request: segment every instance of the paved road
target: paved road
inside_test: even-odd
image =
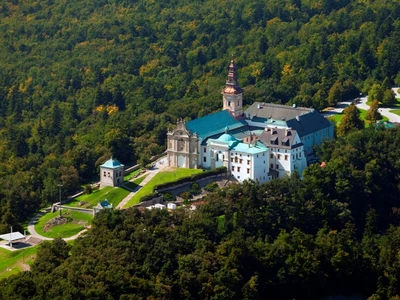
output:
[[[139,186],[138,186],[129,194],[121,201],[117,207],[117,209],[123,209],[124,207],[133,196],[146,184],[161,170],[166,167],[167,163],[167,157],[163,157],[154,163],[154,167],[146,172],[143,176],[147,175],[147,176],[142,182]]]
[[[326,117],[343,112],[344,108],[351,104],[352,100],[348,100],[350,101],[339,102],[337,106],[332,110],[331,110],[322,114]],[[400,123],[400,116],[396,115],[389,111],[397,108],[379,108],[379,112],[384,116],[388,118],[390,122],[393,122]],[[366,104],[368,98],[367,96],[359,98],[362,100],[357,104],[357,107],[365,110],[369,110],[370,106]],[[394,88],[392,89],[395,93],[396,98],[400,98],[400,94],[398,92],[398,88]]]

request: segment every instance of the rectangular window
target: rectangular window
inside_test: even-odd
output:
[[[219,160],[219,156],[220,155],[216,154],[216,159],[217,163]]]
[[[106,177],[106,172],[104,170],[104,177]]]
[[[301,158],[301,151],[299,154],[299,158]]]
[[[247,174],[250,174],[250,170],[251,169],[247,168]]]
[[[276,165],[276,169],[279,169],[279,165],[277,163]]]
[[[203,150],[204,153],[206,153],[206,147],[204,147]]]
[[[235,166],[232,166],[232,172],[235,171]]]
[[[235,161],[233,160],[235,159],[231,158],[231,162]]]
[[[247,160],[247,165],[250,165],[250,160]]]
[[[243,160],[241,159],[240,159],[239,163],[240,161],[240,163],[241,165]]]
[[[238,167],[237,170],[239,173],[241,168],[239,167]]]
[[[271,160],[273,158],[273,154],[271,152],[270,157]]]
[[[285,155],[285,159],[287,162],[288,159],[288,155]]]
[[[235,158],[235,162],[237,163],[238,162],[238,158],[236,156]]]
[[[206,162],[206,157],[203,157],[203,162]]]
[[[281,158],[281,155],[279,153],[278,155],[278,160],[282,159]]]
[[[273,169],[273,164],[270,164],[270,168]]]
[[[295,158],[294,153],[292,156],[293,161]]]

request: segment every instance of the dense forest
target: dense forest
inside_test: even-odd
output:
[[[231,53],[235,55],[241,83],[245,90],[244,100],[247,105],[257,100],[312,106],[318,109],[334,104],[337,100],[367,92],[371,86],[385,82],[400,84],[400,34],[399,27],[400,5],[399,1],[302,0],[174,1],[133,0],[95,1],[82,0],[76,1],[49,0],[43,1],[13,0],[0,2],[0,205],[0,233],[6,231],[11,223],[17,231],[20,223],[41,206],[47,205],[57,198],[57,184],[63,183],[63,198],[84,183],[97,178],[99,165],[112,155],[127,165],[142,161],[165,149],[166,129],[179,118],[194,118],[222,108],[220,90],[224,83]]]
[[[326,296],[350,296],[361,299],[398,299],[400,295],[400,241],[399,156],[400,130],[373,127],[353,133],[324,145],[318,152],[325,162],[325,167],[315,164],[308,168],[302,181],[297,174],[260,185],[254,182],[232,185],[208,195],[206,203],[194,211],[179,209],[171,213],[164,210],[141,211],[136,208],[125,210],[103,211],[95,217],[91,230],[83,237],[77,239],[72,247],[60,239],[41,244],[34,264],[30,272],[20,273],[1,282],[0,299],[319,299]]]

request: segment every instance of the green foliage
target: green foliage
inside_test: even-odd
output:
[[[176,197],[172,194],[168,192],[162,194],[164,201],[175,201],[176,199]]]
[[[209,192],[213,192],[217,190],[218,188],[218,184],[215,182],[213,182],[208,184],[204,187],[204,191],[205,190]]]
[[[189,191],[184,191],[186,192],[182,192],[179,196],[186,201],[193,198],[193,196],[191,192]]]
[[[344,115],[342,119],[338,128],[338,135],[345,135],[352,131],[362,129],[364,128],[364,123],[360,118],[360,113],[356,106],[352,104],[350,105],[344,109]]]
[[[379,104],[378,100],[373,100],[367,113],[365,117],[365,119],[370,121],[372,123],[376,123],[376,121],[382,119],[382,117],[378,110],[379,108]]]
[[[400,129],[386,129],[372,126],[323,144],[317,155],[326,163],[324,168],[315,163],[306,169],[301,180],[297,174],[263,184],[247,181],[240,184],[233,184],[208,195],[204,204],[197,206],[196,211],[177,210],[172,213],[165,210],[141,211],[137,209],[102,211],[97,214],[88,233],[76,241],[71,249],[59,240],[55,244],[45,243],[38,252],[38,259],[30,272],[11,277],[1,282],[0,297],[5,298],[9,295],[42,298],[75,298],[105,297],[123,299],[130,296],[176,299],[209,299],[213,298],[246,299],[262,298],[267,294],[272,298],[292,299],[296,298],[319,299],[339,294],[388,299],[400,296],[399,265],[400,230],[398,226],[400,206],[399,164],[395,158],[399,156]]]
[[[79,189],[80,185],[98,179],[98,168],[103,158],[114,156],[127,165],[139,162],[146,166],[146,159],[165,150],[166,130],[177,118],[194,118],[220,109],[220,90],[226,78],[229,53],[235,53],[241,85],[245,88],[244,99],[246,105],[256,101],[295,103],[320,109],[339,100],[357,96],[360,90],[367,91],[374,82],[382,82],[386,89],[398,81],[400,61],[398,46],[398,2],[354,1],[266,1],[235,1],[226,8],[226,4],[208,0],[201,3],[180,1],[145,3],[134,1],[95,2],[91,1],[69,2],[54,0],[41,2],[13,1],[1,4],[0,13],[4,25],[0,29],[0,60],[2,67],[0,74],[0,130],[1,198],[0,219],[10,212],[17,223],[23,221],[41,206],[49,205],[57,199],[57,184],[63,183],[63,199]],[[385,100],[388,104],[392,99],[388,93]],[[11,225],[2,221],[0,226]]]
[[[394,92],[390,89],[386,89],[383,95],[382,104],[386,106],[393,106],[397,103]]]
[[[86,186],[85,184],[84,190],[84,194],[89,195],[93,192],[93,189],[91,184],[87,184]]]

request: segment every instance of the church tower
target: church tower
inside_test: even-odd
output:
[[[228,110],[235,117],[240,117],[243,113],[243,107],[242,109],[243,99],[242,101],[243,89],[239,88],[239,83],[237,79],[236,64],[235,66],[233,55],[231,62],[229,66],[228,76],[225,88],[220,92],[223,96],[223,110]]]

